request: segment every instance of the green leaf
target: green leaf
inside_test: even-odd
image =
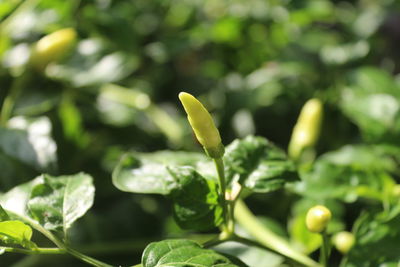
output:
[[[27,203],[29,200],[30,194],[33,187],[36,183],[38,183],[41,177],[37,177],[29,182],[19,185],[2,195],[0,195],[0,203],[5,211],[11,215],[16,215],[24,218],[31,219],[28,213]]]
[[[0,204],[0,222],[2,221],[6,221],[10,219],[7,213],[2,207]]]
[[[290,232],[292,238],[296,245],[302,249],[300,250],[306,253],[309,254],[314,251],[320,247],[322,243],[322,239],[320,234],[313,233],[308,230],[305,223],[306,219],[306,213],[300,214],[295,217],[291,223]]]
[[[17,244],[27,248],[30,248],[35,247],[35,244],[32,242],[30,240],[32,236],[32,231],[31,227],[27,225],[20,221],[14,220],[10,221],[6,221],[0,222],[0,241],[4,242],[6,244]]]
[[[391,263],[400,261],[400,255],[399,251],[400,243],[400,207],[397,207],[397,209],[390,212],[379,212],[370,210],[361,215],[355,223],[355,227],[354,231],[356,240],[355,246],[351,249],[347,258],[346,265],[350,267],[361,266],[371,267],[374,266],[386,266]]]
[[[8,129],[0,128],[0,168],[2,171],[0,175],[0,186],[3,190],[7,190],[20,183],[26,181],[37,174],[38,171],[50,170],[54,169],[56,160],[56,145],[51,136],[51,125],[49,119],[45,117],[41,117],[33,119],[29,119],[21,116],[17,116],[8,121]]]
[[[25,163],[40,170],[51,169],[55,167],[56,161],[56,145],[51,136],[52,132],[52,126],[49,118],[45,117],[31,118],[20,116],[14,117],[8,122],[9,127],[14,129],[5,129],[5,133],[11,140],[4,139],[3,149],[8,152],[9,155],[15,155],[14,157],[19,159]],[[13,142],[11,138],[16,138]],[[14,148],[18,145],[18,149]]]
[[[39,163],[37,155],[31,143],[28,138],[28,133],[23,130],[0,128],[0,153],[6,155],[11,158],[15,159],[24,163],[30,166],[37,167],[39,166]]]
[[[80,54],[80,51],[76,51],[79,53],[74,53],[66,63],[62,64],[49,65],[46,74],[51,78],[64,81],[69,83],[76,87],[83,87],[119,81],[120,79],[124,78],[137,68],[139,64],[139,58],[134,55],[121,52],[115,52],[107,54],[100,53],[98,52],[90,55]],[[88,39],[81,42],[81,43],[86,42],[86,44],[90,44],[97,47],[102,44],[95,40]]]
[[[343,111],[360,129],[363,135],[367,140],[378,141],[382,141],[398,143],[398,135],[400,132],[400,100],[399,87],[388,73],[380,69],[369,67],[365,67],[353,72],[352,81],[349,86],[344,89],[342,93],[342,99],[340,107]]]
[[[237,181],[243,186],[255,192],[270,192],[282,188],[287,181],[293,181],[299,179],[293,162],[289,161],[285,153],[265,139],[260,137],[249,136],[241,140],[236,140],[226,147],[226,153],[224,158],[226,167],[226,173],[227,181],[231,183]]]
[[[6,193],[0,196],[0,203],[6,212],[12,217],[16,217],[33,224],[39,224],[48,230],[67,230],[75,220],[82,216],[92,205],[94,196],[94,188],[92,182],[92,178],[88,175],[82,173],[74,175],[55,177],[47,175],[42,175],[27,183],[15,187]]]
[[[219,202],[219,197],[217,189],[217,184],[212,180],[208,180],[203,177],[191,167],[187,166],[188,167],[172,167],[168,168],[168,171],[175,180],[178,185],[171,193],[174,203],[174,216],[177,223],[182,229],[204,230],[208,230],[221,224],[223,220],[222,208]]]
[[[119,190],[128,192],[141,193],[149,193],[167,195],[175,188],[178,186],[176,182],[167,169],[166,166],[181,166],[179,165],[194,166],[205,162],[206,158],[202,154],[196,153],[181,152],[159,151],[161,152],[149,153],[129,153],[124,156],[114,170],[112,175],[113,179],[113,183]]]
[[[32,189],[28,204],[30,215],[48,230],[62,230],[65,232],[70,228],[74,221],[83,216],[92,205],[94,200],[94,192],[95,190],[92,181],[92,177],[86,174],[80,173],[79,174],[68,176],[53,177],[48,175],[42,175]]]
[[[311,169],[302,171],[302,182],[296,185],[296,190],[301,194],[313,199],[321,199],[336,198],[348,202],[354,202],[360,197],[364,197],[381,201],[385,198],[387,186],[395,182],[389,174],[396,170],[396,163],[392,156],[392,152],[386,148],[381,146],[376,146],[356,145],[352,146],[348,145],[343,147],[339,150],[330,152],[320,156]]]
[[[228,258],[215,252],[216,251],[201,248],[197,243],[189,240],[182,240],[179,239],[175,240],[166,240],[149,244],[145,249],[142,256],[142,263],[143,267],[215,267],[238,267],[238,265],[233,264]]]

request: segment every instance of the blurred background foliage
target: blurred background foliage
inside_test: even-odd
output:
[[[1,0],[0,5],[0,100],[1,104],[13,86],[22,86],[22,93],[18,99],[12,117],[0,132],[0,193],[45,172],[56,175],[84,171],[95,176],[96,198],[94,208],[78,222],[70,239],[79,248],[110,263],[127,265],[137,263],[142,250],[148,242],[182,234],[171,218],[169,204],[156,196],[139,196],[120,192],[111,185],[111,172],[123,152],[130,150],[149,152],[163,149],[200,151],[177,99],[177,94],[182,90],[198,96],[213,113],[225,144],[238,137],[254,134],[266,137],[285,149],[303,103],[314,96],[324,101],[325,115],[322,134],[317,149],[318,158],[314,166],[302,169],[304,182],[292,188],[291,193],[281,191],[253,196],[249,201],[256,214],[264,216],[285,234],[287,230],[300,248],[310,253],[318,247],[320,241],[304,230],[305,211],[314,203],[325,202],[335,214],[332,229],[349,229],[366,204],[374,210],[358,219],[357,234],[368,233],[377,237],[364,240],[364,249],[357,250],[350,258],[349,265],[359,266],[368,250],[380,247],[378,240],[399,246],[392,237],[389,241],[382,233],[368,232],[372,218],[397,229],[393,233],[400,236],[399,211],[384,210],[389,214],[379,214],[381,203],[391,205],[386,193],[399,181],[400,105],[400,2],[393,0],[314,1],[266,0],[85,0]],[[40,72],[27,68],[32,46],[45,35],[65,27],[73,27],[78,33],[78,41],[61,63],[52,63]],[[7,266],[50,266],[56,262],[60,266],[80,266],[72,258],[59,256],[28,256],[6,255],[0,260]],[[397,261],[400,254],[392,251],[383,262]],[[267,252],[270,262],[282,263],[278,257]],[[262,256],[253,251],[250,257]],[[340,258],[334,251],[334,261]]]

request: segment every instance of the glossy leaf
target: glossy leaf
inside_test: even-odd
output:
[[[38,182],[33,186],[28,204],[30,215],[38,221],[48,230],[62,230],[66,232],[76,220],[85,214],[88,209],[92,206],[94,199],[94,192],[95,190],[92,181],[92,177],[86,174],[81,173],[76,175],[55,177],[47,175],[42,175]]]
[[[31,191],[35,184],[39,183],[42,177],[37,177],[29,182],[19,185],[10,190],[4,194],[0,196],[0,203],[5,211],[10,215],[16,215],[20,217],[30,219],[28,212],[27,204],[29,200]]]
[[[10,221],[6,221],[0,222],[0,241],[1,241],[6,244],[17,244],[27,248],[30,248],[35,247],[35,244],[32,242],[30,240],[32,236],[32,231],[31,227],[18,220],[8,220]]]
[[[219,202],[219,198],[217,188],[217,184],[212,180],[208,180],[203,177],[191,167],[171,167],[167,169],[171,175],[175,180],[178,185],[178,187],[173,190],[171,195],[174,202],[174,216],[178,225],[183,229],[202,230],[208,230],[221,224],[223,220],[222,212],[222,208]]]
[[[112,177],[113,177],[113,184],[119,189],[126,192],[143,193],[150,193],[166,195],[170,194],[171,191],[178,186],[175,180],[171,175],[166,166],[177,166],[181,165],[185,166],[194,166],[206,160],[204,155],[197,153],[179,152],[159,151],[161,152],[149,153],[130,153],[125,155],[114,170]]]
[[[238,267],[238,265],[234,264],[226,257],[212,250],[202,248],[195,242],[188,240],[182,240],[178,239],[176,240],[166,240],[149,244],[144,251],[142,255],[142,263],[143,267],[201,267]]]
[[[243,186],[255,192],[270,192],[282,188],[287,181],[296,181],[298,177],[294,164],[288,160],[286,154],[281,150],[262,137],[249,136],[241,140],[236,140],[227,146],[225,155],[226,175],[228,181],[231,182],[237,181]]]

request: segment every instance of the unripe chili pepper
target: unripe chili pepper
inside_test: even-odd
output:
[[[300,114],[297,122],[293,130],[292,135],[289,146],[289,156],[293,159],[298,159],[305,148],[314,146],[318,140],[320,134],[320,130],[323,116],[323,107],[322,102],[318,99],[313,98],[307,101],[303,107]]]
[[[77,35],[76,31],[72,28],[66,28],[54,32],[45,36],[39,40],[36,44],[33,49],[32,54],[30,61],[33,66],[37,69],[41,71],[50,63],[59,61],[68,51],[72,47],[76,40]]]
[[[346,254],[350,251],[349,250],[353,247],[355,242],[355,238],[353,234],[349,232],[345,231],[344,231],[337,233],[333,238],[333,242],[335,246],[341,253]]]
[[[210,114],[202,104],[201,102],[197,100],[194,96],[185,92],[181,92],[179,95],[179,98],[187,114],[188,119],[191,126],[198,140],[205,150],[208,155],[212,158],[221,158],[224,153],[224,147],[221,141],[220,133],[216,127],[212,118]]]
[[[320,205],[317,205],[308,210],[306,217],[306,225],[308,230],[315,233],[320,233],[326,230],[326,228],[331,218],[331,213],[329,209],[324,206]]]

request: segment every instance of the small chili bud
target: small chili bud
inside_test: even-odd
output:
[[[392,195],[397,198],[400,198],[400,184],[396,184],[393,188],[392,191]]]
[[[30,61],[35,68],[41,71],[46,67],[49,63],[59,61],[66,53],[72,46],[75,43],[77,35],[76,31],[72,28],[66,28],[54,32],[41,38],[36,44],[33,49],[31,59]]]
[[[289,154],[292,159],[298,159],[305,148],[314,146],[318,140],[320,133],[321,124],[323,116],[323,106],[321,101],[315,98],[307,101],[303,107],[300,114],[297,122],[293,130],[292,135],[289,146]]]
[[[193,96],[185,92],[181,92],[179,95],[179,98],[187,114],[188,119],[191,126],[198,140],[205,150],[208,156],[212,158],[221,158],[224,153],[224,149],[219,132],[215,125],[213,120],[210,114],[202,104]]]
[[[316,233],[320,233],[327,229],[326,228],[331,218],[331,213],[329,209],[324,206],[320,205],[318,205],[313,207],[307,212],[306,219],[306,225],[309,231]]]
[[[349,232],[345,231],[344,231],[337,233],[333,238],[333,242],[338,251],[339,251],[344,254],[347,254],[352,247],[353,247],[355,242],[355,238],[353,234]]]

